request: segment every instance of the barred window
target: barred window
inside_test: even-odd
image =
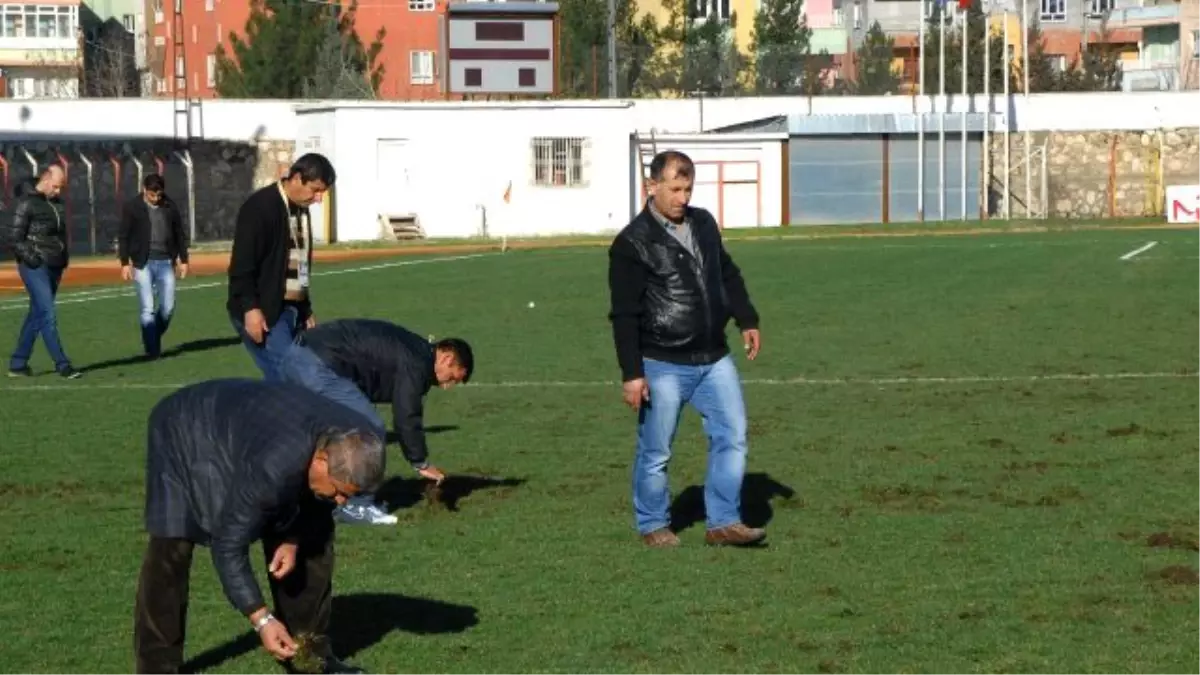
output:
[[[576,137],[570,138],[552,138],[541,137],[532,139],[533,184],[538,186],[553,187],[582,187],[588,184],[590,140]]]

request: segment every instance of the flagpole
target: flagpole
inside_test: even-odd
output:
[[[940,10],[938,15],[939,31],[939,101],[938,105],[939,117],[939,220],[944,221],[946,217],[945,170],[945,106],[946,102],[945,79],[945,12],[947,11],[946,0],[939,0]]]
[[[1029,62],[1028,0],[1022,0],[1021,9],[1022,37],[1023,46],[1022,50],[1023,62],[1022,70],[1023,78],[1023,114],[1028,114],[1030,109],[1029,102],[1029,91],[1030,85]],[[1031,141],[1028,121],[1023,121],[1023,149],[1025,184],[1025,214],[1027,219],[1032,217],[1031,202],[1032,195],[1031,188],[1031,156]]]
[[[925,80],[925,53],[924,55],[926,13],[922,11],[918,31],[918,64],[919,90],[917,98],[918,106],[918,140],[917,155],[918,170],[917,177],[917,210],[918,220],[923,222],[925,218],[925,171],[926,167],[925,156],[925,95],[926,91]],[[923,9],[932,0],[922,0]]]
[[[961,60],[962,64],[961,82],[962,86],[962,109],[960,115],[961,122],[960,137],[961,141],[960,172],[960,217],[964,222],[967,218],[967,148],[968,138],[967,127],[969,102],[968,83],[968,70],[969,13],[960,2],[959,12],[962,16]],[[968,7],[971,0],[962,0]]]
[[[1006,3],[1003,18],[1003,41],[1004,45],[1003,56],[1003,98],[1005,109],[1004,146],[1004,216],[1005,220],[1011,220],[1011,141],[1010,136],[1012,116],[1012,107],[1010,82],[1011,78],[1011,59],[1009,12]]]
[[[982,202],[980,212],[982,219],[987,220],[990,215],[990,200],[991,158],[989,134],[993,108],[990,90],[990,18],[991,0],[983,0],[984,42],[985,47],[984,58],[983,91],[985,99],[985,116],[982,134],[983,170],[983,179]]]

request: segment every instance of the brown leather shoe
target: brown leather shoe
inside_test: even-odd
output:
[[[676,534],[667,528],[661,528],[652,532],[642,536],[643,542],[648,546],[656,548],[661,548],[676,547],[680,545],[680,541]]]
[[[751,528],[741,523],[737,523],[725,527],[707,531],[705,535],[705,544],[717,546],[723,545],[738,546],[749,546],[758,544],[764,540],[766,536],[765,530],[758,528]]]

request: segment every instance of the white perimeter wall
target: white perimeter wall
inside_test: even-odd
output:
[[[588,108],[610,109],[608,123],[628,122],[628,131],[656,129],[663,132],[689,133],[781,114],[829,114],[938,112],[936,97],[920,99],[905,96],[831,97],[756,97],[713,99],[649,99],[619,102],[628,107],[629,114],[613,112],[608,102],[576,102],[574,115],[589,115]],[[1013,130],[1127,130],[1164,127],[1194,127],[1200,125],[1200,91],[1180,92],[1086,93],[1014,95],[1009,107],[1000,95],[992,96],[991,110],[1002,116],[1011,106]],[[89,99],[85,100],[0,100],[0,140],[14,140],[33,135],[102,135],[134,138],[174,136],[174,102],[169,99]],[[193,121],[194,136],[219,140],[292,139],[299,133],[296,109],[315,105],[315,101],[235,100],[207,100],[197,106]],[[947,97],[946,112],[987,111],[987,100],[982,95],[971,97]],[[512,104],[478,102],[460,105],[467,110],[480,110],[477,124],[484,124],[495,108]],[[424,106],[417,103],[378,104],[395,109],[418,109]],[[568,108],[551,103],[529,105],[562,111]],[[441,103],[423,107],[444,107]]]
[[[298,152],[314,150],[330,155],[339,173],[337,202],[338,234],[341,240],[375,239],[381,235],[377,214],[400,207],[418,211],[429,237],[461,237],[482,234],[485,211],[489,236],[609,232],[623,226],[639,199],[639,159],[629,140],[634,132],[685,134],[777,115],[994,111],[1001,126],[1032,131],[1132,130],[1200,126],[1200,92],[1037,94],[1026,97],[936,97],[790,97],[624,101],[420,103],[210,100],[193,107],[193,136],[224,141],[296,140]],[[168,99],[0,100],[0,143],[11,144],[29,140],[173,138],[175,131],[175,103]],[[586,187],[548,188],[531,185],[531,137],[585,137],[589,144]],[[680,149],[709,160],[772,155],[771,141],[711,143],[679,139]],[[761,215],[762,224],[777,224],[779,176],[769,174],[771,163],[763,160]],[[387,145],[386,162],[400,167],[379,167],[379,148]],[[513,186],[509,204],[502,199],[510,180]]]

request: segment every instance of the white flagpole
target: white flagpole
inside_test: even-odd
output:
[[[1003,18],[1003,41],[1004,45],[1003,56],[1003,100],[1005,108],[1004,147],[1004,216],[1005,220],[1011,220],[1011,149],[1010,134],[1012,119],[1012,108],[1010,82],[1011,78],[1011,59],[1009,12],[1006,3]]]
[[[948,0],[938,0],[940,8],[938,16],[939,30],[939,102],[938,106],[939,116],[939,220],[944,221],[946,217],[946,198],[945,189],[946,185],[945,166],[945,105],[946,101],[945,78],[945,16]]]
[[[925,96],[926,92],[925,79],[925,57],[924,53],[926,14],[923,10],[921,14],[918,32],[918,66],[919,88],[917,99],[918,105],[918,136],[917,161],[918,165],[917,186],[917,210],[918,220],[923,222],[925,218],[925,122]],[[935,0],[922,0],[923,8]]]
[[[1029,70],[1029,51],[1028,0],[1021,0],[1022,46],[1023,62],[1023,91],[1024,107],[1023,114],[1028,114],[1030,109],[1029,102],[1030,75]],[[1027,219],[1032,217],[1031,158],[1031,142],[1029,125],[1023,122],[1023,149],[1025,184],[1025,213]]]
[[[962,17],[961,59],[962,65],[961,81],[962,87],[962,109],[960,115],[961,123],[960,136],[961,140],[960,175],[960,217],[964,222],[967,218],[967,147],[968,141],[967,126],[969,105],[968,78],[968,70],[969,12],[960,7],[959,12]]]
[[[990,6],[991,0],[983,0],[984,40],[984,58],[983,91],[985,99],[985,116],[982,134],[983,170],[983,188],[981,192],[981,217],[986,220],[990,215],[990,198],[991,160],[989,132],[993,109],[990,90]]]

